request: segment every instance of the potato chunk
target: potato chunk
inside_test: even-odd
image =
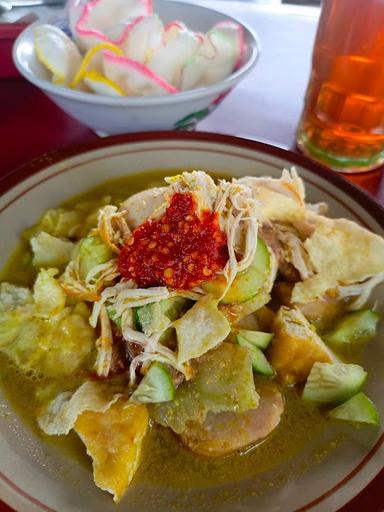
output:
[[[306,380],[314,363],[319,362],[329,363],[339,361],[333,353],[324,343],[300,311],[283,306],[279,310],[274,320],[272,329],[275,335],[268,351],[268,359],[276,371],[280,382],[285,385],[291,385]]]
[[[148,425],[148,413],[145,405],[132,404],[121,398],[104,412],[85,411],[78,418],[75,425],[75,430],[86,445],[88,455],[93,458],[94,481],[97,486],[113,494],[115,503],[119,501],[130,483],[138,467],[143,439],[146,433]]]

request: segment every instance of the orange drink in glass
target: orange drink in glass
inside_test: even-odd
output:
[[[384,0],[323,0],[323,4],[312,57],[312,70],[306,95],[304,108],[297,132],[297,144],[305,154],[335,170],[342,172],[361,172],[374,169],[384,162]]]

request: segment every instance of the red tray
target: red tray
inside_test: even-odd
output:
[[[0,25],[0,78],[14,78],[20,76],[16,68],[13,63],[12,56],[12,50],[13,44],[16,38],[21,32],[25,28],[26,24],[24,23],[4,23]]]

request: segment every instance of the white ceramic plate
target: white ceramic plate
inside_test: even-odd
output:
[[[249,492],[249,482],[238,482],[223,489],[191,489],[183,493],[161,488],[149,488],[138,482],[133,484],[120,504],[114,505],[110,497],[95,488],[90,470],[62,454],[51,444],[42,442],[26,428],[4,399],[0,397],[0,498],[21,512],[45,511],[74,512],[103,512],[123,510],[127,512],[214,511],[305,512],[334,512],[354,497],[373,479],[384,465],[383,429],[340,427],[339,431],[328,431],[327,436],[346,434],[347,438],[320,463],[311,466],[307,471],[292,478],[284,479],[281,485],[266,486],[268,490],[253,497]],[[384,236],[384,211],[365,194],[337,176],[318,167],[299,156],[262,144],[226,136],[210,134],[165,132],[113,137],[37,160],[0,182],[0,224],[1,242],[0,263],[1,267],[17,243],[20,232],[35,221],[44,210],[109,178],[161,168],[179,170],[190,167],[234,175],[264,175],[279,176],[283,167],[295,165],[306,183],[308,200],[312,202],[325,201],[330,205],[330,215],[347,217]],[[384,359],[384,345],[377,340],[371,343],[363,363],[370,375],[366,388],[384,417],[384,397],[382,379],[382,366]],[[308,445],[306,451],[276,470],[280,474],[299,473],[313,453],[321,453],[326,439],[320,438]],[[382,287],[376,294],[380,312],[384,312],[384,296]],[[364,255],[364,248],[355,247]]]

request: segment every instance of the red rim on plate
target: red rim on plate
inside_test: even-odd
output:
[[[252,150],[282,159],[298,165],[329,182],[338,189],[349,195],[369,213],[382,228],[384,228],[384,209],[371,198],[369,194],[333,172],[311,161],[304,156],[263,143],[226,135],[200,132],[181,132],[165,131],[163,132],[151,132],[114,136],[71,147],[42,156],[22,166],[13,172],[0,179],[0,195],[8,191],[25,179],[50,166],[73,156],[97,149],[124,144],[154,141],[193,141],[208,142]],[[384,443],[384,434],[382,434],[364,458],[348,475],[325,493],[294,512],[307,512],[333,494],[347,483],[363,469]],[[49,507],[25,492],[0,472],[0,479],[23,499],[45,511],[56,512]]]
[[[296,153],[264,143],[228,135],[205,132],[196,132],[156,131],[112,136],[73,146],[45,154],[23,165],[0,178],[0,195],[4,193],[28,177],[49,166],[76,155],[104,147],[109,147],[121,144],[136,143],[140,142],[170,140],[183,141],[196,141],[216,143],[226,145],[230,145],[261,152],[283,159],[304,167],[312,173],[319,175],[325,180],[330,182],[339,189],[349,194],[369,212],[382,227],[384,227],[384,208],[374,201],[367,192],[328,169],[312,161],[303,155]]]

